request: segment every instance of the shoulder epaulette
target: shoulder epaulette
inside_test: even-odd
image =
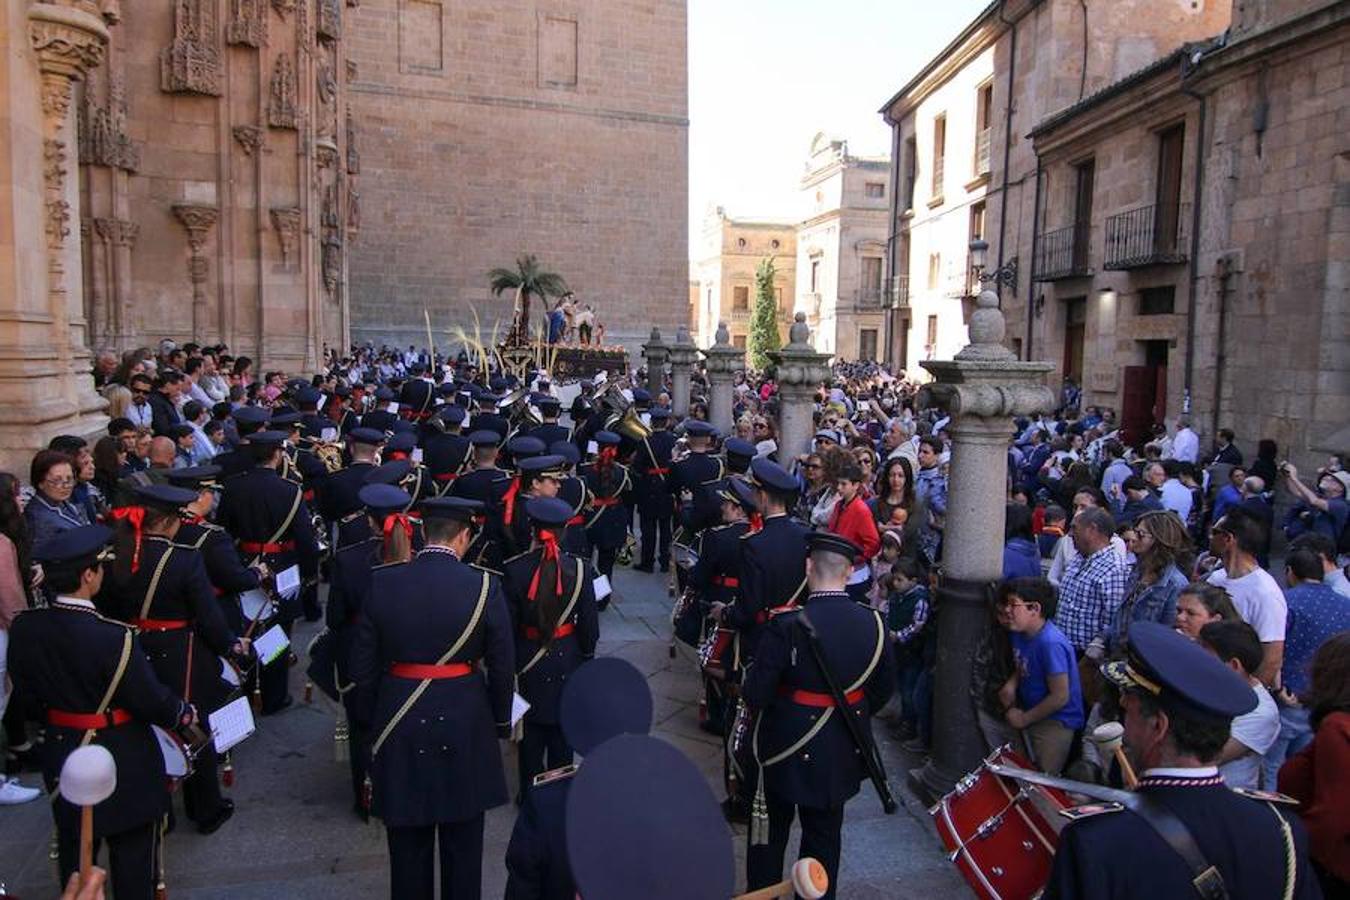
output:
[[[1119,812],[1125,809],[1124,805],[1118,802],[1110,801],[1099,801],[1058,810],[1059,815],[1071,821],[1075,821],[1100,815]]]
[[[1241,787],[1231,788],[1234,793],[1249,799],[1265,802],[1297,806],[1299,801],[1292,797],[1277,792],[1260,790]]]
[[[578,764],[570,764],[558,768],[543,772],[535,776],[532,782],[532,787],[537,787],[571,778],[578,770]]]

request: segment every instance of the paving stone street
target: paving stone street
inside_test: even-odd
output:
[[[238,807],[234,818],[217,834],[206,838],[180,827],[167,842],[168,889],[171,900],[267,900],[271,898],[341,900],[386,896],[388,888],[384,830],[376,823],[364,825],[351,814],[346,766],[333,758],[333,713],[323,702],[301,703],[303,676],[298,668],[293,671],[296,705],[282,714],[262,720],[260,731],[235,752],[236,783],[230,792]],[[841,898],[963,897],[963,885],[941,851],[921,804],[902,787],[908,762],[882,726],[877,732],[901,809],[895,816],[884,816],[874,790],[868,785],[848,806],[845,826]],[[684,650],[672,660],[669,655],[669,601],[662,576],[616,571],[618,601],[602,614],[601,654],[625,657],[648,676],[655,702],[655,733],[681,749],[702,769],[720,798],[721,761],[718,740],[700,730],[697,723],[698,680],[692,656]],[[0,880],[24,899],[55,897],[53,864],[47,857],[52,824],[44,799],[23,806],[0,808]],[[515,816],[514,805],[487,814],[483,887],[485,897],[502,897],[506,879],[503,857]],[[744,826],[734,828],[739,880],[743,880]],[[297,628],[296,645],[304,648],[316,626]],[[514,779],[515,761],[507,759],[508,778]]]

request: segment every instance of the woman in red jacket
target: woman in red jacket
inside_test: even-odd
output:
[[[880,550],[880,538],[872,513],[860,493],[864,483],[860,467],[850,459],[840,467],[836,481],[837,501],[828,521],[828,530],[849,540],[862,549],[862,554],[854,560],[854,570],[848,581],[846,589],[851,597],[859,603],[867,603],[867,595],[871,582],[870,561]]]
[[[1309,834],[1309,850],[1326,898],[1350,897],[1350,774],[1350,631],[1342,631],[1325,640],[1314,656],[1311,674],[1311,689],[1305,701],[1314,733],[1313,743],[1287,761],[1278,772],[1278,790],[1299,801],[1299,812]]]

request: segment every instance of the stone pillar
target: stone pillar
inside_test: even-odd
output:
[[[700,352],[705,356],[710,392],[710,422],[725,436],[733,429],[734,374],[745,369],[744,352],[731,345],[729,332],[725,322],[720,322],[716,332],[714,345]]]
[[[790,470],[794,457],[809,452],[814,432],[814,399],[817,390],[830,375],[829,362],[832,355],[815,352],[804,312],[798,312],[790,329],[788,346],[768,354],[775,367],[775,377],[780,397],[780,412],[778,426],[779,461]]]
[[[971,343],[949,361],[927,361],[920,364],[936,378],[918,396],[920,406],[939,406],[951,414],[951,466],[945,526],[942,581],[939,587],[938,647],[935,667],[933,748],[929,763],[910,774],[910,784],[923,798],[935,799],[950,790],[957,780],[980,765],[984,750],[969,693],[972,655],[989,624],[988,603],[992,587],[1001,579],[1006,496],[1007,446],[1014,416],[1029,415],[1054,408],[1055,397],[1042,381],[1053,365],[1045,362],[1022,362],[1004,345],[1005,323],[995,292],[985,291],[979,295],[969,328]]]
[[[691,372],[699,351],[692,341],[687,326],[681,325],[677,328],[675,342],[669,348],[669,359],[671,366],[672,388],[672,413],[677,418],[682,418],[688,415],[690,395]]]
[[[77,173],[77,134],[71,104],[74,84],[102,62],[109,36],[105,21],[115,19],[115,7],[106,12],[90,0],[27,3],[9,0],[0,9],[0,102],[0,155],[8,164],[0,189],[0,314],[0,465],[16,473],[26,473],[29,456],[56,433],[92,434],[104,426],[103,401],[93,389],[82,294],[83,249],[79,234],[70,233],[83,222]]]
[[[648,388],[654,403],[658,396],[665,388],[664,371],[670,348],[662,342],[661,336],[658,328],[653,327],[648,342],[643,345],[643,356],[647,366]]]

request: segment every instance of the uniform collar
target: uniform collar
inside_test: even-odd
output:
[[[1224,785],[1224,779],[1215,766],[1189,767],[1159,767],[1146,770],[1138,782],[1138,788],[1171,787],[1204,787]]]
[[[1203,778],[1218,775],[1218,766],[1201,766],[1199,767],[1157,767],[1148,769],[1143,773],[1142,778],[1156,777],[1165,778]]]
[[[87,599],[63,595],[58,595],[54,601],[57,606],[94,612],[96,608],[92,601]]]

